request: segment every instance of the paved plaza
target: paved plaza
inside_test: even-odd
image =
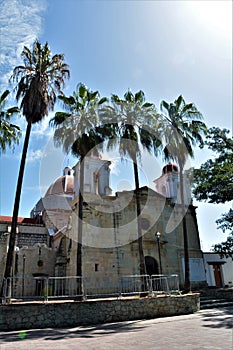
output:
[[[0,350],[106,350],[112,349],[117,350],[186,350],[233,350],[232,317],[233,308],[219,309],[205,310],[191,315],[167,317],[148,320],[141,320],[126,322],[121,322],[101,325],[76,327],[72,328],[52,329],[17,331],[0,333]]]

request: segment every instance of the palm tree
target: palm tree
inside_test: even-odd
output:
[[[7,101],[7,98],[10,93],[10,90],[6,90],[1,94],[0,99],[0,151],[4,152],[6,151],[6,147],[9,146],[9,148],[12,144],[13,143],[17,143],[18,145],[20,135],[21,135],[19,126],[16,125],[11,123],[10,120],[11,119],[13,115],[20,113],[20,109],[16,106],[5,109],[5,105]]]
[[[184,175],[183,170],[188,156],[194,157],[194,154],[192,146],[199,145],[203,145],[202,135],[205,135],[207,130],[206,126],[202,120],[203,118],[201,114],[197,109],[193,103],[187,104],[181,94],[174,102],[169,104],[165,101],[161,101],[161,112],[165,111],[164,120],[164,131],[165,147],[164,149],[165,159],[173,159],[178,163],[180,172],[179,171],[180,181],[180,191],[182,210],[182,224],[183,230],[184,252],[185,276],[184,292],[188,292],[191,290],[189,257],[188,236],[185,212],[184,189]]]
[[[66,112],[57,112],[54,118],[50,120],[50,124],[56,128],[54,135],[55,144],[58,146],[62,145],[65,152],[71,151],[73,155],[78,156],[80,165],[79,188],[78,223],[77,261],[77,276],[82,277],[82,249],[83,215],[83,200],[84,178],[84,163],[85,157],[90,151],[98,153],[96,148],[101,147],[105,137],[103,128],[99,124],[99,119],[98,108],[104,104],[107,100],[105,97],[101,98],[98,91],[92,91],[85,86],[84,84],[80,83],[77,88],[70,97],[63,96],[59,96],[59,99],[63,102]],[[81,296],[83,290],[82,279],[78,280],[78,292]]]
[[[56,93],[62,93],[61,89],[64,85],[65,79],[70,77],[69,69],[67,65],[64,61],[64,54],[57,54],[52,56],[47,42],[43,47],[37,39],[33,44],[33,48],[32,52],[28,47],[25,46],[21,54],[24,61],[24,65],[15,66],[11,79],[17,82],[16,91],[17,89],[16,98],[17,100],[21,99],[21,103],[20,107],[27,121],[27,125],[21,160],[16,191],[11,227],[11,231],[5,271],[4,277],[8,280],[11,275],[13,262],[17,223],[20,200],[22,184],[27,152],[32,124],[39,122],[48,114],[49,110],[53,110],[56,99]],[[3,292],[3,284],[2,286],[2,294]]]
[[[141,158],[141,146],[146,150],[155,154],[157,154],[158,150],[161,145],[161,141],[157,131],[158,121],[158,114],[156,113],[154,105],[145,101],[145,97],[144,92],[140,90],[140,91],[134,94],[129,91],[124,94],[124,99],[120,99],[117,95],[112,95],[111,100],[113,107],[113,112],[116,116],[118,121],[116,132],[118,138],[110,139],[110,147],[114,147],[118,142],[118,145],[121,157],[129,156],[133,163],[135,187],[137,222],[138,239],[139,261],[139,267],[140,275],[146,275],[145,262],[143,248],[143,243],[141,221],[141,210],[140,193],[138,167],[138,163]]]

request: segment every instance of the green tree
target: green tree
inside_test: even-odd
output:
[[[141,158],[141,145],[144,150],[157,154],[158,150],[161,145],[161,141],[158,132],[158,120],[159,116],[155,110],[154,104],[146,102],[144,92],[141,90],[134,94],[129,91],[124,94],[124,99],[120,99],[118,95],[112,95],[111,100],[113,107],[112,111],[114,116],[112,120],[117,121],[117,125],[113,123],[113,134],[110,138],[109,143],[109,147],[118,147],[120,154],[123,160],[127,155],[131,159],[133,163],[135,187],[137,221],[138,238],[139,260],[140,266],[139,270],[141,275],[146,274],[143,246],[143,242],[141,222],[141,209],[138,164]]]
[[[19,114],[20,112],[19,108],[17,106],[11,107],[6,109],[5,107],[10,91],[6,90],[1,94],[0,99],[0,152],[5,152],[8,145],[10,148],[13,143],[19,144],[19,139],[21,135],[19,126],[15,125],[10,122],[11,118],[16,114]]]
[[[232,258],[233,260],[233,211],[231,208],[228,213],[223,214],[221,218],[216,221],[217,224],[219,224],[218,228],[222,229],[223,232],[227,231],[231,231],[226,241],[214,245],[214,251],[220,254],[221,257],[228,256]]]
[[[204,164],[201,165],[200,169],[195,169],[194,174],[195,185],[194,186],[194,194],[197,200],[201,200],[208,201],[210,203],[224,203],[233,200],[233,166],[232,168],[233,160],[233,139],[226,135],[230,132],[227,130],[214,127],[209,129],[205,144],[210,150],[215,152],[216,156],[212,159],[207,160]]]
[[[101,98],[98,91],[92,91],[83,84],[81,82],[77,87],[72,96],[59,96],[59,98],[63,103],[65,112],[57,112],[50,122],[51,125],[56,128],[54,136],[55,145],[62,146],[65,152],[71,151],[73,155],[78,156],[80,166],[79,187],[78,222],[77,262],[77,276],[82,277],[82,246],[83,224],[83,201],[84,179],[84,169],[85,157],[90,151],[98,153],[97,148],[100,149],[103,144],[105,137],[104,131],[99,122],[99,116],[98,109],[108,100],[105,97]],[[79,287],[79,294],[82,295],[83,286],[80,279]]]
[[[233,138],[228,137],[229,131],[230,130],[214,127],[209,129],[206,139],[205,144],[210,150],[215,152],[215,157],[206,161],[206,162],[201,165],[200,169],[194,169],[194,188],[193,192],[197,200],[201,200],[216,204],[229,202],[233,200]],[[223,214],[221,218],[216,221],[218,228],[222,229],[223,232],[227,231],[231,231],[227,241],[214,245],[214,251],[215,251],[221,254],[226,254],[233,257],[233,211],[231,208],[228,213]]]
[[[21,160],[18,178],[15,198],[8,251],[4,277],[7,278],[11,276],[13,262],[17,223],[20,200],[26,158],[30,135],[32,124],[39,122],[48,114],[49,110],[53,110],[56,99],[56,93],[62,93],[61,89],[64,85],[65,79],[69,77],[69,70],[67,65],[64,61],[64,55],[60,54],[52,55],[47,42],[43,47],[37,39],[33,45],[32,51],[27,47],[25,46],[21,55],[24,61],[23,65],[15,66],[11,79],[17,83],[16,90],[17,90],[16,97],[17,100],[21,100],[20,108],[27,121],[27,125]],[[3,284],[1,292],[3,293]]]
[[[197,144],[203,145],[202,135],[206,134],[206,125],[202,122],[203,117],[202,116],[193,103],[186,103],[182,95],[181,95],[172,103],[168,103],[165,101],[161,101],[161,112],[165,111],[164,120],[164,134],[165,146],[164,151],[165,159],[173,159],[179,166],[180,187],[180,191],[182,210],[182,225],[183,231],[184,253],[185,275],[185,280],[184,291],[187,292],[191,290],[190,275],[189,252],[188,237],[184,196],[184,167],[188,157],[194,157],[193,147]]]

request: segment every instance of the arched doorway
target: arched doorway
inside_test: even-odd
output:
[[[145,258],[146,272],[149,275],[155,275],[159,274],[159,270],[158,263],[154,258],[150,256],[146,256]]]

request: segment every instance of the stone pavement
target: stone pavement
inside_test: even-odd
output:
[[[106,350],[112,349],[117,350],[184,350],[229,350],[233,349],[232,316],[233,308],[218,309],[206,310],[190,315],[168,317],[149,320],[140,320],[136,321],[112,323],[93,326],[86,326],[70,328],[17,331],[0,333],[0,350]]]

